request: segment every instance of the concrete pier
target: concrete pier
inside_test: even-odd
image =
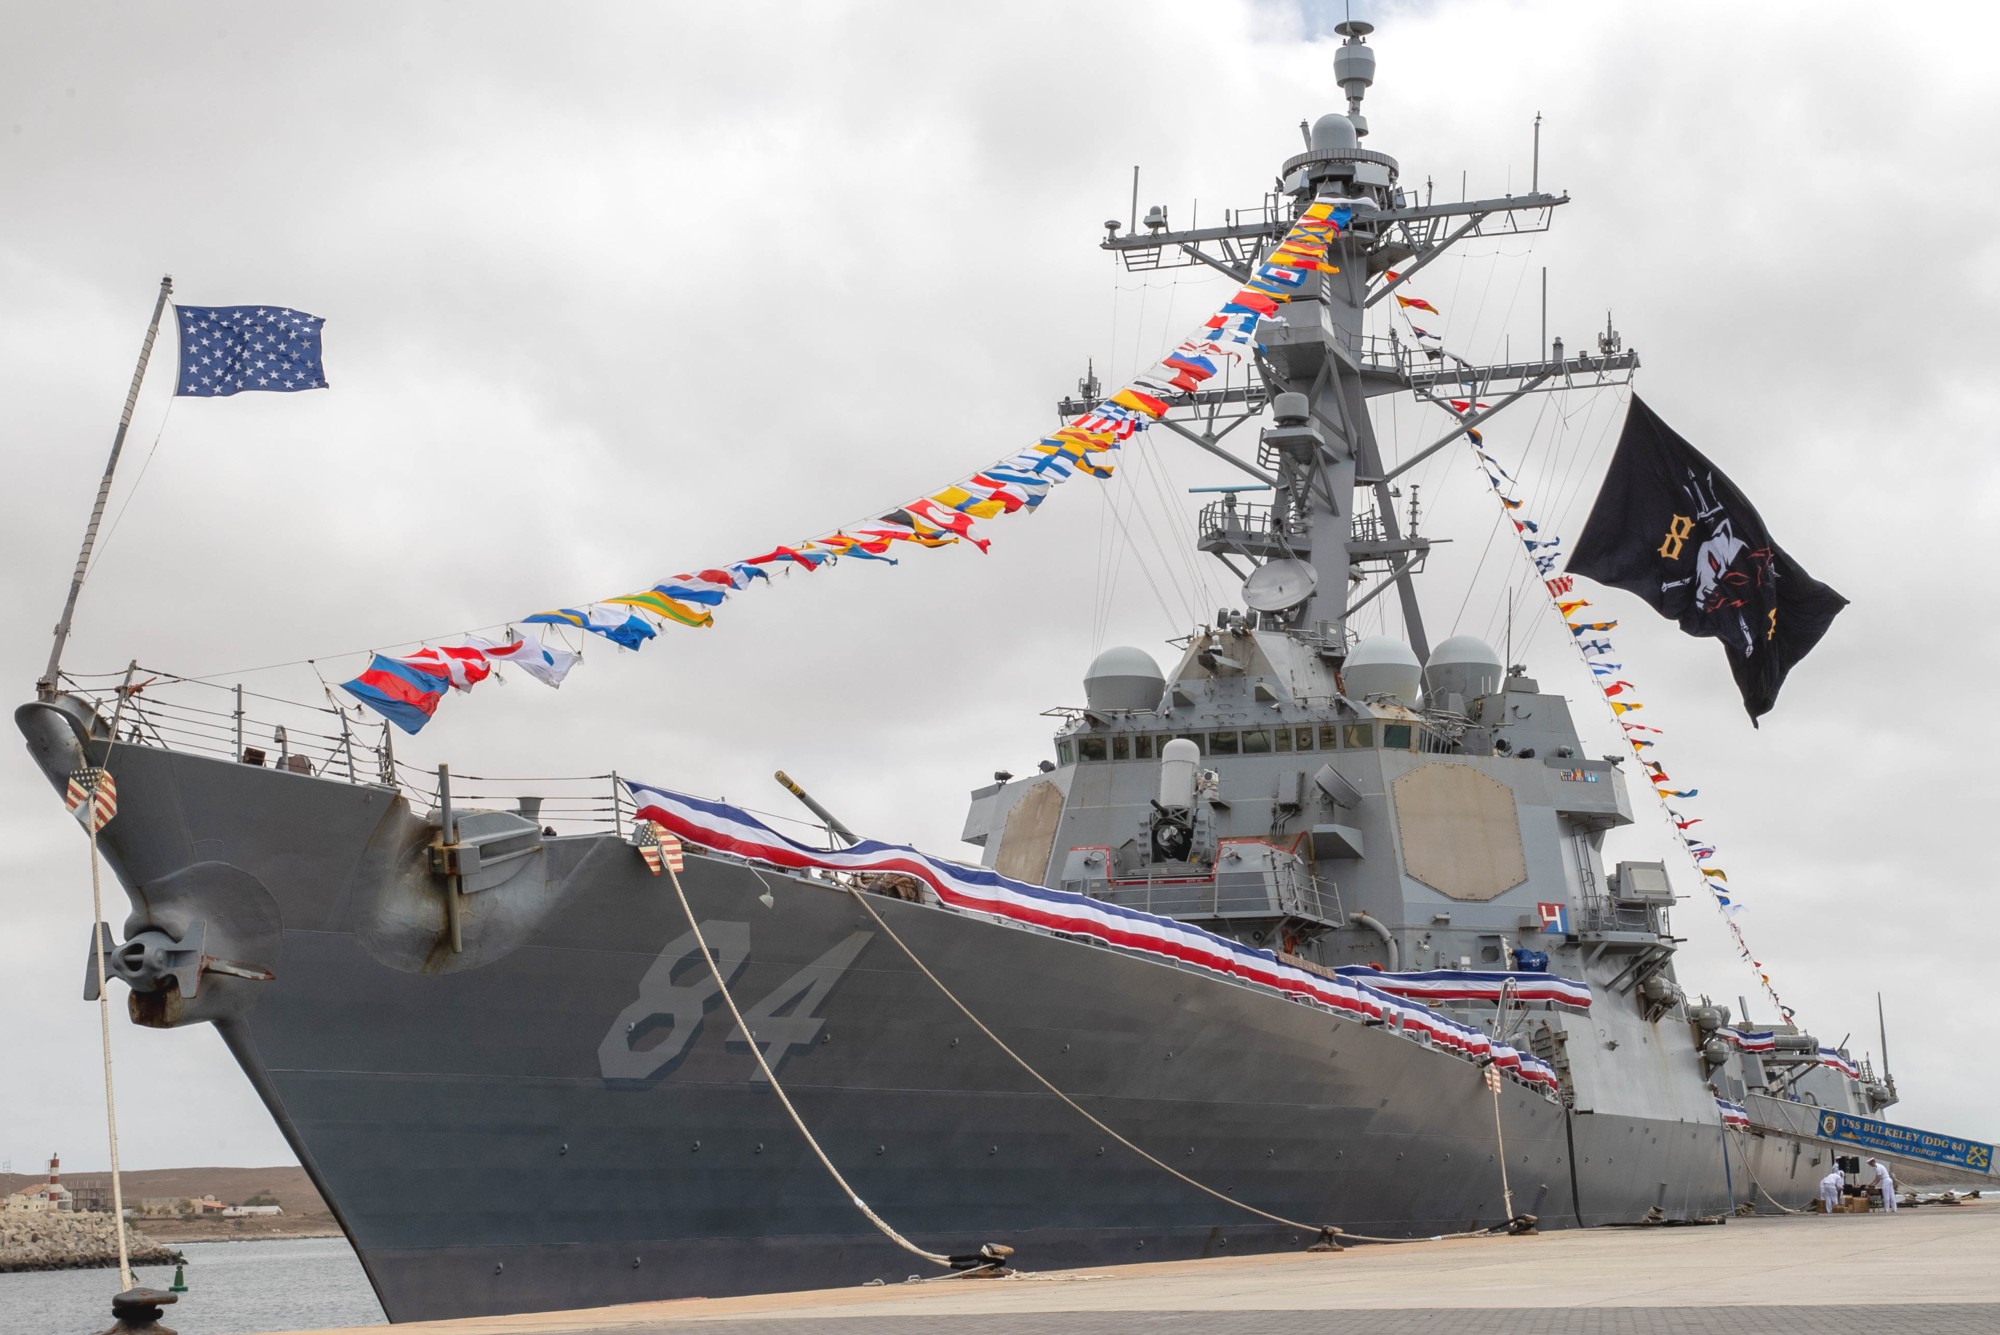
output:
[[[828,1335],[1037,1332],[1086,1335],[1133,1331],[1271,1335],[1348,1330],[1376,1335],[1511,1335],[1602,1331],[1633,1335],[1782,1332],[1786,1335],[1987,1335],[2000,1330],[2000,1206],[1978,1202],[1881,1214],[1739,1219],[1722,1226],[1571,1231],[1534,1236],[1361,1247],[1336,1255],[1288,1254],[1029,1274],[1003,1281],[966,1279],[713,1300],[696,1299],[559,1313],[414,1324],[397,1329],[455,1335],[663,1335]]]

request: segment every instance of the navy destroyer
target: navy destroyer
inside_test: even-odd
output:
[[[1255,374],[1173,396],[1161,424],[1244,474],[1199,511],[1199,545],[1242,578],[1242,599],[1184,637],[1169,669],[1133,647],[1099,654],[1037,771],[974,791],[963,834],[984,864],[947,877],[843,870],[849,833],[829,816],[823,858],[717,805],[607,778],[526,786],[410,769],[344,713],[158,673],[93,691],[54,670],[16,720],[56,790],[95,769],[116,779],[117,813],[97,836],[132,910],[92,945],[143,1027],[213,1023],[339,1219],[394,1321],[901,1279],[911,1266],[868,1213],[938,1255],[991,1259],[1000,1243],[1031,1269],[1305,1247],[1328,1237],[1412,1238],[1533,1223],[1545,1228],[1724,1217],[1740,1206],[1803,1207],[1831,1159],[1861,1145],[1897,1155],[1905,1184],[1988,1181],[1976,1150],[1957,1168],[1895,1143],[1892,1086],[1789,1025],[1753,1026],[1676,978],[1673,879],[1664,863],[1604,861],[1605,836],[1635,818],[1620,764],[1586,754],[1569,702],[1471,636],[1429,643],[1415,585],[1431,545],[1395,507],[1397,478],[1463,433],[1387,465],[1370,422],[1371,399],[1468,400],[1463,426],[1536,392],[1627,383],[1639,361],[1609,330],[1594,350],[1475,368],[1366,325],[1367,310],[1461,241],[1542,230],[1567,197],[1540,192],[1447,203],[1408,188],[1397,159],[1364,145],[1370,25],[1345,23],[1334,69],[1348,108],[1318,118],[1265,201],[1208,228],[1109,225],[1103,245],[1134,270],[1203,263],[1243,279],[1317,200],[1343,201],[1342,260],[1258,326]],[[1356,615],[1377,598],[1398,599],[1408,639],[1358,636]],[[657,821],[692,845],[667,891]],[[1019,890],[1035,913],[983,908],[976,895]],[[1089,412],[1100,390],[1089,381],[1063,415]]]

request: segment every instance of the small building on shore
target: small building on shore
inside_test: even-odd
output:
[[[80,1213],[110,1213],[113,1207],[113,1197],[109,1182],[101,1184],[79,1184],[71,1187],[74,1211]]]
[[[61,1184],[59,1156],[52,1153],[47,1180],[10,1195],[4,1200],[4,1209],[9,1212],[67,1213],[75,1210],[74,1194]]]

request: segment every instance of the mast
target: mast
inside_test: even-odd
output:
[[[1206,264],[1242,281],[1311,201],[1329,197],[1347,201],[1353,215],[1328,255],[1337,268],[1259,325],[1255,376],[1244,383],[1183,394],[1163,421],[1171,430],[1237,467],[1272,495],[1268,506],[1228,497],[1202,508],[1198,544],[1242,575],[1237,563],[1294,562],[1288,583],[1311,586],[1310,596],[1284,611],[1257,611],[1261,629],[1288,631],[1337,662],[1357,637],[1352,621],[1376,597],[1395,591],[1411,648],[1423,663],[1430,649],[1416,586],[1432,541],[1406,531],[1394,508],[1396,479],[1530,392],[1625,384],[1639,363],[1608,328],[1596,354],[1564,355],[1561,340],[1529,361],[1478,366],[1442,346],[1412,346],[1389,321],[1371,335],[1366,314],[1460,241],[1547,231],[1554,209],[1569,196],[1542,193],[1428,204],[1399,187],[1400,163],[1388,154],[1361,146],[1371,130],[1361,108],[1377,66],[1367,21],[1339,23],[1333,73],[1348,107],[1311,123],[1305,149],[1283,162],[1277,193],[1260,209],[1235,210],[1225,226],[1172,231],[1158,208],[1127,235],[1109,224],[1103,245],[1135,272]],[[1371,398],[1402,391],[1447,410],[1438,439],[1392,465],[1385,461],[1367,409]],[[1255,451],[1223,446],[1223,438],[1268,409],[1274,420],[1260,430]],[[1065,416],[1089,410],[1094,394],[1058,405]]]
[[[1883,1005],[1882,994],[1878,991],[1877,997],[1878,1005],[1878,1029],[1882,1059],[1882,1072],[1885,1083],[1890,1080],[1890,1069],[1889,1052],[1886,1036],[1886,1020]]]
[[[56,693],[62,655],[72,626],[74,611],[87,574],[91,555],[120,457],[164,310],[172,291],[172,278],[168,275],[162,277],[155,306],[143,342],[107,462],[87,525],[63,611],[55,629],[52,650],[44,673],[37,683],[37,697],[43,699],[52,698]]]

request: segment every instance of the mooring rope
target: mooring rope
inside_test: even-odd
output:
[[[750,1028],[745,1021],[717,964],[680,882],[678,872],[669,863],[666,868],[681,906],[691,925],[693,936],[733,1020],[744,1035],[757,1064],[799,1133],[827,1173],[856,1208],[886,1237],[905,1251],[944,1268],[954,1268],[952,1258],[925,1250],[905,1237],[870,1207],[854,1190],[834,1165],[808,1128],[771,1069]]]
[[[1793,1215],[1800,1215],[1808,1212],[1785,1206],[1771,1195],[1758,1178],[1750,1165],[1748,1153],[1743,1149],[1739,1139],[1738,1146],[1738,1156],[1758,1194],[1762,1195],[1770,1204],[1784,1214]],[[1738,1128],[1737,1133],[1739,1138],[1749,1133]]]
[[[93,909],[94,955],[100,1017],[101,1056],[105,1094],[112,1192],[120,1278],[123,1291],[136,1287],[136,1279],[130,1267],[129,1249],[123,1210],[106,967],[103,934],[103,906],[96,807],[98,778],[92,777],[82,808],[88,833]],[[98,769],[102,775],[109,776],[109,763],[137,662],[125,673],[125,688],[120,691],[102,761]]]
[[[1490,1228],[1412,1238],[1390,1238],[1357,1234],[1332,1226],[1304,1223],[1254,1206],[1208,1186],[1168,1164],[1117,1132],[1047,1079],[970,1010],[943,981],[939,979],[871,905],[865,892],[849,884],[845,889],[926,978],[930,980],[954,1007],[1035,1081],[1109,1137],[1178,1180],[1215,1199],[1257,1217],[1324,1238],[1335,1238],[1374,1243],[1406,1243],[1489,1236],[1510,1226],[1513,1221]]]

